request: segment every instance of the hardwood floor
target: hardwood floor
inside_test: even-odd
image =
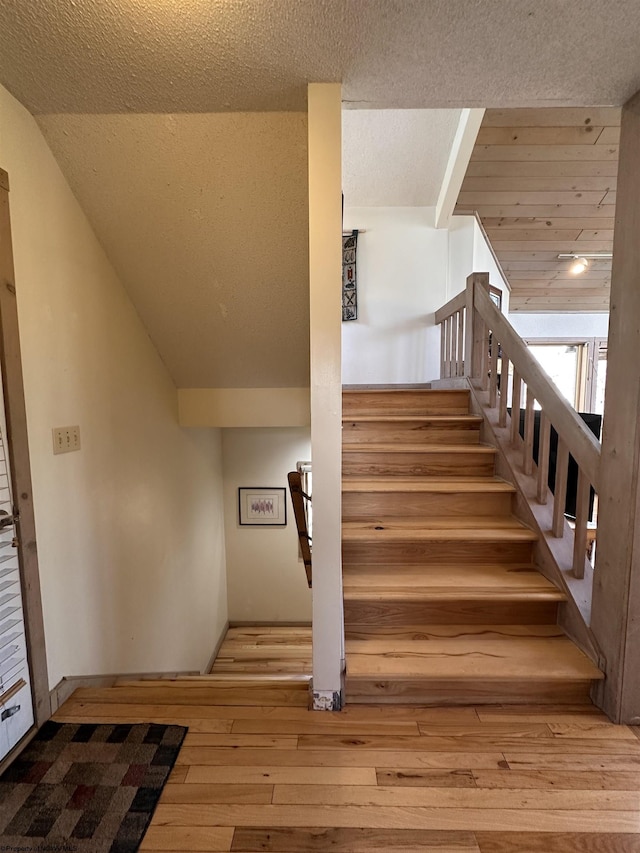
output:
[[[563,706],[403,707],[351,706],[340,713],[307,711],[307,686],[303,681],[280,686],[255,680],[228,692],[229,675],[162,682],[129,682],[112,688],[78,690],[54,717],[61,721],[148,721],[186,725],[190,730],[140,851],[169,853],[217,851],[291,853],[314,851],[345,853],[425,853],[637,853],[640,849],[640,740],[634,728],[613,725],[591,705]],[[232,704],[239,695],[245,696],[242,704]]]

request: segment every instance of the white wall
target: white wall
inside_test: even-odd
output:
[[[434,312],[465,288],[467,276],[474,272],[489,272],[491,284],[503,291],[503,312],[508,313],[509,293],[482,232],[473,216],[453,216],[449,229],[435,229],[435,208],[344,208],[344,230],[367,229],[358,238],[357,268],[358,288],[358,320],[342,323],[343,361],[343,384],[395,384],[428,382],[438,377],[440,368],[440,330],[435,324]]]
[[[543,337],[548,338],[577,338],[608,337],[609,314],[577,313],[546,313],[540,314],[519,312],[515,312],[509,316],[509,321],[521,337],[526,339]]]
[[[342,378],[344,384],[426,383],[438,376],[440,355],[439,331],[434,324],[434,312],[447,301],[447,231],[434,229],[435,208],[344,208],[344,230],[366,229],[359,237],[357,259],[358,297],[358,320],[342,323]]]
[[[182,430],[177,423],[177,391],[32,117],[0,87],[0,165],[9,172],[19,318],[50,683],[53,687],[63,676],[117,672],[197,670],[204,668],[227,619],[219,431]],[[51,427],[78,423],[83,447],[79,452],[53,457]]]
[[[509,312],[509,289],[504,280],[485,236],[476,219],[473,217],[474,234],[473,267],[473,272],[489,272],[489,280],[491,285],[502,291],[502,311],[506,316]]]
[[[310,428],[239,428],[222,430],[226,551],[229,612],[229,621],[290,622],[311,621],[311,593],[308,588],[303,564],[298,555],[298,541],[295,522],[287,488],[287,527],[240,527],[238,517],[238,487],[287,487],[287,473],[294,470],[298,461],[308,461],[311,457]]]
[[[448,301],[463,290],[466,285],[466,278],[473,272],[480,272],[488,270],[473,270],[475,231],[475,217],[469,216],[453,216],[448,231],[448,253],[446,301]]]

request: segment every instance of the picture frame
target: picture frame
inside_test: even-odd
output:
[[[287,525],[286,487],[238,487],[239,526],[276,526],[283,527]]]

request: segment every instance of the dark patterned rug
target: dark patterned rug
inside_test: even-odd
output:
[[[31,852],[52,851],[59,853],[136,853],[188,729],[182,727],[150,724],[95,725],[91,724],[62,724],[48,721],[19,757],[0,778],[0,849]]]

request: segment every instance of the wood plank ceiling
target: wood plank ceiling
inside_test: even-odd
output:
[[[611,260],[592,260],[586,272],[576,275],[569,272],[570,260],[558,260],[558,254],[612,252],[620,118],[620,108],[543,108],[545,109],[487,109],[454,212],[478,214],[511,286],[510,310],[536,312],[574,311],[597,312],[608,311],[611,268]]]

